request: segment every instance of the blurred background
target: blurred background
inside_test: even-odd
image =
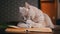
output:
[[[32,5],[40,9],[45,13],[48,14],[51,19],[53,23],[53,24],[58,25],[60,25],[60,0],[0,0],[0,24],[13,24],[11,25],[16,24],[22,19],[20,15],[21,15],[19,12],[19,7],[25,6],[25,2],[27,2]]]

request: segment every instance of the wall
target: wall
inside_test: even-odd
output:
[[[21,14],[19,12],[19,8],[20,6],[24,6],[24,3],[27,2],[32,5],[38,7],[38,3],[37,5],[38,1],[39,0],[0,0],[0,23],[4,22],[13,21],[18,21],[22,18],[20,16]]]

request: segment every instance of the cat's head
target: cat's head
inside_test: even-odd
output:
[[[19,12],[23,15],[27,15],[28,14],[30,3],[29,5],[26,1],[25,4],[25,6],[23,7],[19,7]]]

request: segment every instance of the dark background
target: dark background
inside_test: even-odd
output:
[[[40,4],[39,0],[0,0],[0,23],[3,23],[7,24],[5,22],[18,21],[22,18],[20,16],[21,14],[19,12],[19,7],[24,6],[26,5],[23,3],[27,2],[32,5],[36,7],[39,7],[40,9]]]

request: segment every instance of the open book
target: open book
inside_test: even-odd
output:
[[[22,33],[26,32],[27,29],[28,31],[29,32],[51,32],[53,31],[49,28],[8,28],[4,31],[12,33]]]

